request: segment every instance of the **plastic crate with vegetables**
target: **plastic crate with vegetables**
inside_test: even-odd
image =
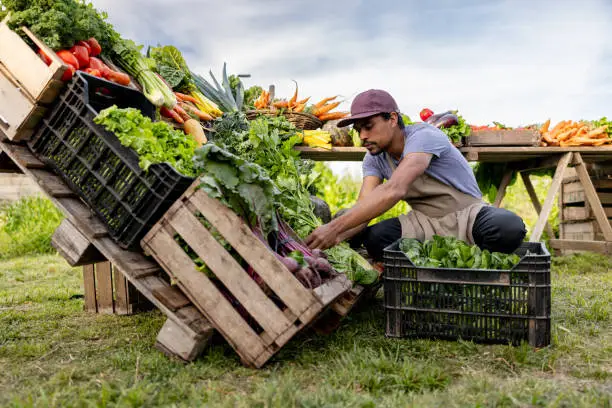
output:
[[[384,258],[385,273],[384,278],[386,318],[386,334],[391,337],[428,337],[444,339],[463,339],[491,343],[507,343],[518,344],[522,341],[528,341],[532,346],[542,347],[550,344],[550,255],[542,243],[525,243],[513,254],[492,253],[451,237],[435,237],[422,243],[414,239],[401,239],[385,249]]]

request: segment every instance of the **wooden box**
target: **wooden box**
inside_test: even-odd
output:
[[[473,131],[471,135],[465,138],[465,145],[473,147],[478,146],[538,146],[540,142],[540,135],[538,131],[526,129],[516,130],[511,129],[505,130],[481,130]]]
[[[57,55],[25,27],[21,28],[29,39],[51,59],[52,63],[48,66],[24,40],[15,32],[10,29],[6,23],[7,18],[0,23],[0,62],[13,76],[21,89],[31,97],[36,103],[47,104],[52,103],[59,94],[63,86],[61,79],[67,67]]]
[[[83,266],[84,290],[84,307],[86,311],[101,314],[107,314],[130,315],[138,312],[152,309],[153,305],[148,299],[141,294],[136,289],[124,276],[116,267],[107,261]]]
[[[352,287],[352,283],[343,274],[312,290],[303,286],[297,279],[253,233],[237,215],[218,201],[209,197],[204,191],[197,189],[200,181],[196,181],[142,240],[141,245],[162,267],[179,287],[237,352],[245,365],[259,368],[264,364],[299,331],[314,321],[328,306]],[[260,287],[241,265],[214,237],[215,231],[224,238],[246,263],[251,266],[265,284]],[[207,273],[201,272],[185,250],[186,246],[204,262],[208,269]],[[206,228],[199,217],[203,217],[212,227]]]
[[[0,63],[0,129],[9,140],[16,141],[28,140],[32,135],[36,127],[46,112],[46,108],[36,104],[34,100],[26,93],[19,86],[13,79],[5,68]]]

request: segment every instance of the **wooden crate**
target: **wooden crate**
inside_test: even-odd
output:
[[[84,309],[89,312],[104,314],[130,315],[141,311],[153,309],[153,305],[127,280],[117,267],[107,261],[83,266],[84,292]]]
[[[45,104],[51,104],[59,94],[63,86],[61,79],[67,67],[57,55],[25,27],[21,28],[34,45],[43,51],[52,61],[49,67],[24,40],[15,32],[10,29],[6,23],[8,17],[0,23],[0,62],[15,79],[21,90],[28,94],[30,98],[38,103]]]
[[[46,107],[39,105],[26,93],[19,86],[0,62],[0,128],[7,138],[14,141],[28,140],[34,132],[36,126],[43,117],[46,112]]]
[[[540,135],[538,131],[526,129],[516,130],[509,129],[507,130],[481,130],[473,131],[471,135],[465,138],[465,146],[538,146],[540,142]]]
[[[200,181],[196,181],[142,240],[141,245],[162,267],[179,287],[237,352],[245,365],[259,368],[264,364],[299,331],[314,321],[325,308],[351,288],[352,284],[345,276],[341,275],[313,290],[306,289],[259,239],[237,215],[218,201],[210,198],[204,191],[197,189]],[[255,271],[269,289],[265,292],[215,238],[196,215],[202,215],[208,222]],[[212,279],[197,269],[196,265],[175,238],[181,238],[207,266],[216,279]],[[228,300],[227,293],[233,297],[233,301]]]

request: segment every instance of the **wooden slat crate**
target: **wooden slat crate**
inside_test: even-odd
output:
[[[63,85],[61,79],[67,67],[57,55],[25,27],[21,28],[29,39],[51,59],[49,67],[24,40],[15,32],[10,29],[6,23],[8,17],[0,23],[0,61],[15,79],[23,91],[28,94],[31,99],[38,103],[47,104],[52,103],[59,94]]]
[[[30,40],[52,60],[49,67],[22,38],[8,27],[5,21],[0,22],[0,86],[0,128],[7,138],[14,141],[28,140],[32,135],[35,128],[46,112],[46,105],[52,103],[57,97],[63,86],[61,78],[67,68],[58,56],[26,28],[21,28]]]
[[[209,197],[204,191],[197,189],[200,181],[196,181],[142,240],[141,245],[162,267],[196,306],[236,351],[245,365],[259,368],[298,332],[312,322],[331,303],[352,287],[351,283],[343,274],[312,290],[305,288],[297,279],[251,231],[237,215],[218,201]],[[254,270],[269,289],[266,293],[201,222],[198,216],[204,217],[208,222]],[[195,263],[176,240],[178,236],[207,266],[214,279],[199,271]],[[232,301],[228,300],[227,293],[231,294]]]
[[[584,189],[574,168],[567,168],[559,195],[559,235],[561,240],[584,241],[604,241],[604,237],[597,222],[593,211],[586,197]],[[605,214],[612,224],[612,167],[607,166],[605,162],[592,165],[589,171],[593,185],[602,204]],[[579,252],[579,249],[571,249],[563,248],[560,253],[567,254]]]
[[[117,267],[107,261],[83,266],[84,290],[84,307],[86,311],[103,314],[131,315],[140,311],[150,310],[153,306],[146,298],[139,293],[133,285],[132,286]]]
[[[538,131],[526,129],[516,130],[511,129],[505,130],[481,130],[473,131],[471,135],[465,138],[465,146],[538,146],[540,142],[540,135]]]

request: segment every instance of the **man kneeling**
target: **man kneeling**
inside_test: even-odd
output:
[[[357,203],[353,208],[326,224],[318,228],[305,240],[311,248],[327,249],[347,239],[354,246],[364,245],[373,259],[381,261],[384,248],[401,237],[425,240],[435,235],[452,236],[491,251],[510,253],[519,247],[527,232],[521,218],[509,211],[497,208],[484,203],[472,170],[465,159],[442,131],[426,123],[421,123],[405,126],[395,100],[387,92],[380,90],[370,90],[357,95],[351,106],[351,116],[339,122],[340,127],[352,124],[358,132],[363,145],[368,151],[363,162],[363,182]],[[413,209],[407,214],[366,227],[369,222],[392,208],[399,200],[405,200]]]

